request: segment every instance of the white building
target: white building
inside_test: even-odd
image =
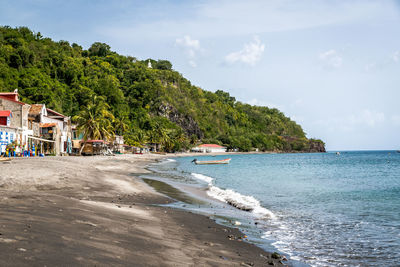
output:
[[[216,144],[204,144],[197,146],[193,148],[192,147],[192,151],[197,152],[207,153],[222,152],[226,152],[226,147],[221,146]]]

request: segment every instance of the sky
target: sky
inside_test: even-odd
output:
[[[378,0],[315,1],[311,0],[244,0],[199,0],[195,1],[171,0],[139,1],[72,0],[68,1],[48,0],[25,1],[13,0],[1,0],[0,25],[24,26],[56,41],[61,40],[78,43],[87,49],[94,42],[108,43],[113,51],[141,59],[168,59],[174,68],[195,84],[208,91],[225,90],[240,101],[252,104],[277,108],[302,126],[308,137],[323,139],[328,150],[355,150],[400,149],[400,1]]]

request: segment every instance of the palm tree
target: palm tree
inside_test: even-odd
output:
[[[113,122],[114,128],[115,129],[115,133],[119,135],[123,135],[124,132],[127,131],[128,127],[128,118],[125,116],[120,117],[122,118],[115,118]]]
[[[111,139],[114,135],[114,129],[112,125],[114,118],[113,114],[109,110],[109,105],[105,101],[103,97],[99,96],[92,96],[92,98],[88,105],[81,110],[79,114],[73,117],[73,120],[77,123],[77,127],[78,131],[83,133],[83,139],[84,143],[80,151],[80,155],[83,149],[86,144],[87,140],[94,139],[103,140],[107,140]]]

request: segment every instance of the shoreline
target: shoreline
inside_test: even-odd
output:
[[[2,255],[0,265],[16,265],[20,266],[43,265],[105,265],[124,266],[134,264],[138,265],[157,266],[161,265],[172,266],[204,265],[209,266],[260,266],[264,265],[283,266],[278,259],[273,259],[269,253],[254,245],[242,241],[243,234],[236,229],[220,225],[203,215],[159,205],[174,202],[169,198],[158,193],[139,178],[141,173],[149,173],[146,166],[162,158],[176,157],[174,155],[121,155],[114,157],[53,157],[33,159],[17,159],[9,163],[0,163],[0,191],[1,195],[0,208],[2,215],[0,219],[0,249]]]

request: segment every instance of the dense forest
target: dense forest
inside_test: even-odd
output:
[[[0,26],[0,91],[12,91],[18,87],[22,101],[29,103],[45,103],[48,107],[72,117],[79,114],[92,100],[94,96],[98,96],[105,101],[113,118],[114,133],[123,135],[127,144],[139,145],[150,142],[162,144],[162,149],[166,151],[177,151],[184,150],[197,143],[215,143],[243,151],[249,151],[257,148],[262,151],[324,151],[324,144],[321,140],[307,139],[301,127],[277,109],[250,105],[238,101],[228,93],[220,90],[215,92],[206,91],[192,84],[173,68],[169,61],[148,59],[140,60],[131,56],[124,56],[112,51],[108,44],[95,42],[87,51],[75,43],[71,44],[67,41],[54,41],[25,27],[13,28]],[[150,61],[153,68],[147,67]]]

